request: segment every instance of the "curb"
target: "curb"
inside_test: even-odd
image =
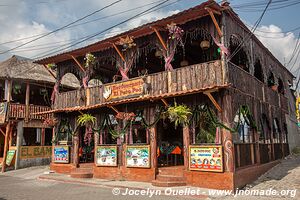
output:
[[[136,190],[146,190],[149,188],[143,188],[127,186],[117,185],[112,185],[95,183],[82,181],[76,180],[69,180],[58,178],[41,176],[37,178],[37,180],[48,181],[54,181],[64,183],[78,184],[83,185],[96,187],[100,187],[113,189],[116,188],[121,190],[124,191],[127,189]],[[161,195],[166,196],[181,197],[197,199],[206,199],[210,197],[207,195],[199,195],[195,196],[189,195],[189,196],[171,195],[166,195],[164,191],[165,188],[161,190]],[[160,190],[158,189],[149,189],[152,190]]]

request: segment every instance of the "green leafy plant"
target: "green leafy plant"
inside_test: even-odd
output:
[[[55,70],[57,67],[55,63],[49,63],[51,64],[47,64],[47,68],[53,70]]]
[[[167,111],[167,115],[170,121],[175,123],[175,127],[177,127],[179,125],[184,125],[188,124],[189,120],[189,118],[192,114],[191,110],[185,105],[177,105],[176,101],[174,105],[175,106],[172,106],[168,107]]]
[[[77,120],[78,125],[83,126],[90,126],[94,125],[96,121],[96,117],[95,117],[90,114],[83,114],[79,116]]]
[[[91,53],[87,53],[85,56],[84,61],[85,59],[85,67],[87,67],[87,68],[95,64],[96,61],[96,57],[92,54]]]
[[[215,142],[216,132],[216,126],[213,122],[211,117],[208,112],[208,110],[204,110],[204,111],[199,113],[199,117],[198,122],[199,131],[196,137],[197,143],[213,143]]]

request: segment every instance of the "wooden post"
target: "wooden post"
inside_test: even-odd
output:
[[[56,77],[52,71],[44,64],[43,65],[44,67],[55,80],[56,78]]]
[[[79,165],[79,138],[78,134],[74,136],[73,137],[73,148],[74,146],[73,153],[73,164],[75,168],[76,166],[76,169]]]
[[[189,165],[189,154],[188,150],[189,152],[190,138],[190,133],[189,128],[188,126],[184,126],[183,129],[183,145],[184,161],[184,165],[185,169],[188,169]]]
[[[52,142],[52,153],[51,162],[54,163],[54,152],[55,144],[56,143]],[[55,131],[55,127],[53,127],[52,130],[52,141],[56,140],[55,139],[55,133],[56,135]],[[56,126],[58,126],[57,124]]]
[[[45,146],[45,128],[42,128],[41,131],[41,146]]]
[[[153,168],[157,169],[157,141],[157,128],[155,124],[154,126],[149,129],[150,137],[150,149],[151,153],[152,167]]]
[[[223,34],[215,17],[213,12],[211,8],[206,7],[205,9],[207,10],[215,26],[220,37],[224,36],[223,35]]]
[[[113,46],[115,50],[116,50],[118,54],[121,58],[124,63],[125,61],[125,60],[124,56],[118,48],[113,42],[112,44]]]
[[[166,50],[167,52],[167,46],[162,37],[158,30],[156,28],[152,27],[152,28],[155,32],[157,36],[158,37],[160,42],[162,45],[165,51]]]
[[[26,89],[25,104],[26,107],[25,110],[26,108],[25,113],[25,122],[28,122],[29,120],[29,107],[30,101],[29,103],[30,97],[30,85],[28,81],[26,84]]]
[[[4,148],[3,160],[2,164],[2,168],[1,172],[4,173],[6,168],[6,161],[8,149],[9,137],[11,130],[11,122],[9,121],[6,127],[5,141]]]
[[[222,145],[224,149],[224,170],[227,172],[234,172],[235,170],[235,164],[234,160],[235,158],[234,151],[234,147],[233,143],[232,134],[231,132],[223,128],[222,131]],[[224,108],[222,113],[222,117],[224,124],[228,127],[230,127],[230,123],[232,118],[233,113],[232,112],[232,100],[230,90],[229,92],[228,90],[223,93],[222,106]]]
[[[11,95],[12,89],[12,80],[5,80],[5,100],[8,102],[10,102],[12,98],[12,93]]]
[[[24,132],[23,124],[24,122],[23,121],[19,121],[17,125],[17,134],[16,149],[17,149],[16,152],[15,167],[15,169],[18,169],[19,167],[20,153],[22,152],[20,152],[22,144],[23,138],[23,130]]]
[[[69,56],[75,61],[75,62],[82,72],[85,72],[85,69],[84,68],[76,58],[72,55]]]

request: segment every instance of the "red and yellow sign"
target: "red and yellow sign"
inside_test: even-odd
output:
[[[216,145],[212,145],[210,146],[190,146],[189,151],[189,157],[190,155],[189,162],[189,169],[192,170],[206,171],[219,172],[223,172],[223,165],[222,150],[222,146]]]
[[[103,95],[106,100],[108,101],[114,99],[121,99],[125,97],[133,97],[144,94],[143,93],[143,83],[144,83],[142,79],[134,79],[136,80],[132,80],[114,84],[105,86],[104,89]]]
[[[52,153],[52,146],[21,146],[20,151],[20,159],[24,159],[39,158],[46,158],[51,157]]]

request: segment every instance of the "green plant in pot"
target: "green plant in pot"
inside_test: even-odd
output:
[[[78,125],[81,126],[88,126],[86,127],[92,126],[94,125],[96,121],[96,117],[95,117],[90,114],[83,114],[79,116],[77,120]]]
[[[189,120],[189,118],[192,114],[191,110],[185,105],[177,105],[176,101],[174,104],[174,106],[169,106],[167,110],[167,115],[170,121],[175,123],[175,128],[179,125],[185,126],[184,125],[188,124]]]

